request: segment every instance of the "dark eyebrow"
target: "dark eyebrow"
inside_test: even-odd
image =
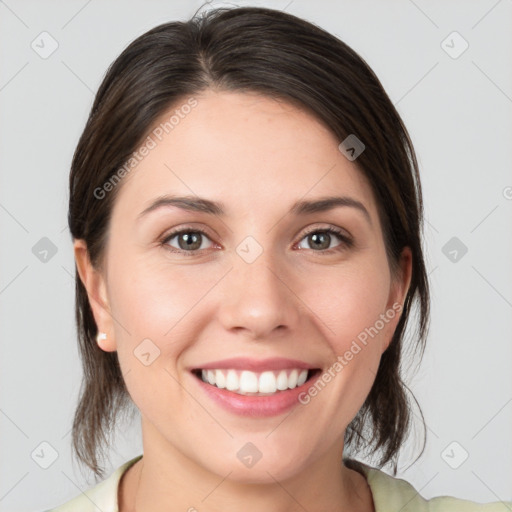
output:
[[[337,196],[331,196],[327,197],[323,197],[312,201],[299,201],[294,204],[289,212],[297,215],[328,211],[338,207],[352,207],[363,213],[369,224],[372,225],[371,217],[365,206],[359,201],[350,197],[345,196],[341,197]]]
[[[174,206],[189,211],[197,212],[220,216],[225,216],[225,208],[223,203],[213,201],[195,196],[177,196],[165,195],[158,198],[153,202],[138,215],[138,219],[159,208],[169,206]],[[351,207],[356,209],[363,213],[370,225],[372,225],[370,214],[364,205],[359,201],[350,197],[329,196],[320,198],[310,201],[299,201],[294,204],[289,212],[296,215],[306,215],[314,213],[328,211],[338,207]]]
[[[198,212],[221,216],[225,215],[223,204],[194,196],[177,196],[165,195],[158,198],[153,202],[138,215],[138,219],[139,219],[151,212],[162,207],[173,206],[189,211]]]

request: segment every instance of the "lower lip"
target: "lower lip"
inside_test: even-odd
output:
[[[232,413],[243,416],[256,417],[267,417],[274,416],[285,413],[297,405],[301,403],[298,398],[300,394],[306,391],[320,375],[319,370],[315,375],[300,386],[295,388],[277,392],[276,394],[267,396],[257,396],[243,395],[205,383],[199,377],[192,375],[194,379],[209,397],[223,408]]]

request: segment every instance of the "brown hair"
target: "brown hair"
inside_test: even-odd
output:
[[[230,9],[220,8],[196,15],[187,22],[173,22],[160,25],[134,40],[110,66],[99,88],[87,122],[73,157],[69,185],[70,192],[68,222],[72,237],[86,242],[91,263],[101,270],[111,212],[120,184],[99,200],[94,191],[106,184],[131,156],[158,118],[179,101],[205,90],[253,92],[289,102],[311,112],[329,128],[341,142],[350,134],[355,134],[367,147],[354,163],[367,179],[375,196],[382,225],[390,269],[396,275],[401,250],[409,245],[413,257],[411,282],[400,319],[389,347],[383,354],[373,386],[363,405],[345,432],[345,450],[369,449],[372,455],[380,451],[379,467],[393,460],[396,475],[397,456],[411,425],[411,405],[401,376],[403,340],[411,308],[417,301],[419,312],[410,348],[419,349],[423,357],[429,322],[429,290],[421,242],[423,207],[417,160],[408,132],[377,77],[363,59],[342,41],[313,24],[286,13],[266,8],[243,7]],[[85,288],[76,271],[76,318],[79,347],[84,373],[79,401],[74,418],[72,433],[75,456],[102,478],[104,470],[98,464],[98,454],[104,455],[107,434],[114,430],[118,413],[133,405],[124,383],[116,352],[106,353],[95,344],[97,329]]]

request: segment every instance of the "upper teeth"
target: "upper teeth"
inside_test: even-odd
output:
[[[206,370],[202,369],[202,380],[212,385],[242,394],[251,393],[274,393],[278,390],[292,389],[303,384],[307,379],[308,373],[308,369],[298,369],[275,371],[266,371],[259,373],[245,370],[238,372],[233,369],[226,370],[220,369]]]

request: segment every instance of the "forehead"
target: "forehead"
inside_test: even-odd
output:
[[[303,197],[338,194],[347,195],[364,202],[373,218],[376,214],[371,188],[360,170],[338,150],[339,141],[329,129],[312,115],[287,102],[252,93],[240,93],[208,91],[194,97],[194,104],[187,97],[177,103],[157,119],[143,144],[150,148],[124,180],[118,193],[115,209],[133,216],[141,212],[151,199],[169,193],[207,197],[227,204],[227,215],[238,213],[229,211],[230,206],[260,211],[293,203]]]

